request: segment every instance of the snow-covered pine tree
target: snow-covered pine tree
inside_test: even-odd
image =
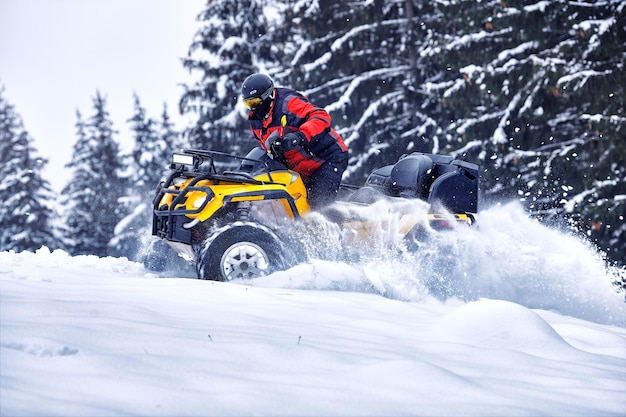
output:
[[[194,36],[188,55],[183,61],[184,67],[199,77],[193,85],[188,85],[180,103],[181,112],[197,115],[197,121],[187,134],[191,147],[201,148],[240,153],[246,152],[253,146],[244,109],[239,102],[241,82],[250,74],[259,71],[272,72],[272,67],[276,66],[282,53],[281,45],[271,41],[267,31],[280,25],[284,1],[267,2],[258,0],[216,0],[208,2],[205,9],[197,16],[201,26]]]
[[[124,169],[125,187],[123,195],[119,200],[119,210],[122,217],[115,227],[114,234],[109,242],[110,252],[118,256],[124,256],[134,261],[141,245],[141,237],[148,225],[148,203],[149,196],[146,185],[151,180],[146,176],[150,172],[146,169],[150,164],[153,158],[152,154],[148,152],[148,148],[158,141],[155,131],[154,121],[146,116],[146,112],[136,92],[133,97],[134,103],[134,115],[127,121],[129,122],[134,145],[129,154],[122,156]]]
[[[54,249],[59,247],[53,221],[56,217],[54,204],[55,196],[48,181],[43,178],[42,171],[47,161],[37,156],[33,144],[33,140],[24,128],[21,118],[4,96],[4,88],[0,88],[0,176],[1,180],[0,185],[0,224],[0,251],[13,250],[17,252],[26,251],[34,251],[44,246]]]
[[[101,256],[111,255],[108,243],[114,234],[114,229],[121,217],[119,199],[125,192],[124,180],[121,174],[123,165],[120,159],[119,145],[114,137],[116,133],[106,107],[106,100],[98,91],[93,99],[94,114],[86,121],[82,120],[81,115],[77,111],[77,140],[74,145],[72,159],[68,166],[72,171],[72,178],[62,192],[65,200],[65,225],[68,241],[66,248],[71,255],[90,254]]]
[[[180,135],[175,129],[167,111],[167,106],[164,104],[159,121],[147,116],[146,111],[136,94],[134,100],[134,114],[128,121],[130,125],[133,138],[133,147],[129,156],[129,185],[132,189],[132,195],[142,194],[141,201],[146,194],[151,196],[168,169],[172,153],[175,149],[180,148],[181,143]]]
[[[457,2],[435,3],[441,15],[456,17],[453,21],[434,20],[428,33],[427,48],[419,53],[440,66],[449,64],[449,71],[439,71],[439,78],[422,87],[440,99],[450,114],[449,119],[434,116],[454,139],[443,151],[453,153],[463,152],[476,160],[484,169],[482,188],[488,198],[521,198],[536,215],[553,218],[566,214],[597,238],[599,245],[626,261],[625,250],[615,251],[617,245],[624,248],[626,206],[623,200],[614,196],[625,195],[624,170],[626,155],[623,144],[626,125],[624,98],[626,94],[626,72],[623,59],[626,55],[625,4],[619,0],[570,2],[566,1],[540,2],[529,0],[517,2]]]
[[[120,199],[121,210],[125,215],[116,226],[114,236],[109,243],[112,252],[133,260],[142,260],[144,243],[151,238],[152,201],[156,187],[165,175],[173,150],[178,146],[179,136],[170,120],[165,104],[159,122],[147,117],[145,108],[141,104],[139,97],[135,94],[134,101],[134,116],[129,120],[134,141],[134,146],[126,159],[128,184],[124,197]]]
[[[160,118],[157,124],[157,136],[161,139],[154,144],[153,157],[151,167],[147,170],[152,172],[151,177],[151,184],[146,183],[146,186],[154,190],[165,174],[166,170],[168,170],[172,152],[182,149],[184,146],[181,133],[176,128],[169,115],[167,105],[164,103]]]
[[[270,50],[249,48],[250,62],[260,69],[271,67],[270,73],[278,83],[296,88],[330,111],[335,126],[350,146],[352,157],[346,176],[349,182],[360,183],[372,169],[394,161],[401,154],[413,151],[429,151],[462,156],[482,165],[482,189],[487,198],[522,198],[536,214],[577,216],[598,244],[626,263],[625,238],[624,159],[624,102],[626,83],[625,59],[625,3],[619,0],[570,2],[525,0],[513,3],[497,1],[480,2],[465,0],[444,2],[361,0],[338,2],[327,0],[309,0],[296,2],[275,2],[274,9],[281,8],[281,19],[267,19],[268,26],[258,30],[259,41],[272,40],[266,45],[280,45],[281,54],[267,54]],[[228,134],[233,126],[223,123],[228,112],[216,113],[215,91],[226,91],[217,80],[241,79],[244,75],[222,51],[230,51],[234,40],[210,30],[224,27],[216,19],[198,32],[194,43],[199,51],[206,44],[210,59],[186,61],[190,70],[199,69],[210,75],[188,91],[182,103],[203,109],[204,118],[196,126],[197,137],[208,127],[219,128],[214,137]],[[229,11],[228,16],[238,16],[236,6],[229,1],[211,1],[203,18],[208,19],[213,6]],[[236,33],[255,33],[245,26]],[[238,95],[236,82],[230,91]]]
[[[154,186],[155,171],[154,166],[156,155],[153,154],[153,149],[158,148],[161,141],[157,134],[155,121],[151,118],[147,117],[145,108],[141,104],[139,97],[135,93],[134,98],[134,114],[128,121],[133,139],[133,147],[129,156],[128,169],[129,185],[132,189],[134,194],[139,193],[144,194],[150,188]],[[163,161],[157,161],[158,167],[162,167]],[[157,175],[162,174],[157,171]]]
[[[403,154],[413,151],[437,151],[440,145],[435,137],[439,131],[436,121],[426,112],[423,105],[424,99],[420,84],[425,81],[423,66],[417,53],[423,22],[430,20],[432,11],[429,3],[409,0],[392,2],[363,0],[350,2],[315,1],[298,3],[294,6],[292,22],[298,28],[291,42],[297,45],[289,59],[283,62],[285,77],[280,80],[304,92],[311,100],[327,109],[333,118],[333,123],[349,146],[351,153],[350,167],[344,176],[349,182],[361,183],[374,168],[394,162]]]
[[[272,2],[221,0],[210,2],[199,18],[203,25],[196,35],[184,65],[191,71],[198,71],[201,78],[194,86],[189,86],[181,101],[181,110],[198,113],[200,119],[188,135],[194,146],[239,152],[246,151],[250,143],[244,111],[237,103],[241,81],[250,73],[260,71],[268,73],[278,83],[302,91],[317,104],[326,107],[333,117],[333,122],[349,144],[354,159],[346,175],[363,180],[372,169],[394,161],[402,154],[413,150],[436,151],[438,143],[429,139],[438,131],[435,121],[423,112],[420,106],[423,98],[415,82],[419,72],[416,53],[408,45],[418,41],[419,19],[424,19],[425,7],[421,2],[392,2],[361,0],[353,2],[311,1],[295,2],[280,1]]]
[[[578,139],[577,146],[565,148],[561,156],[568,161],[573,161],[573,170],[562,171],[563,179],[561,186],[565,214],[588,235],[590,239],[606,252],[609,258],[626,266],[626,39],[626,3],[619,1],[611,1],[598,11],[595,7],[572,27],[578,31],[582,52],[573,69],[560,80],[568,93],[568,99],[572,101],[571,107],[576,109],[583,124],[575,123],[576,129],[571,136]],[[570,175],[572,171],[583,175]]]

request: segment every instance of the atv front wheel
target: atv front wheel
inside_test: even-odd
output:
[[[285,257],[285,252],[278,238],[271,230],[257,224],[239,222],[221,229],[215,232],[205,241],[200,250],[197,265],[198,278],[221,281],[228,281],[238,279],[251,279],[266,275],[278,270],[284,269],[288,266]]]

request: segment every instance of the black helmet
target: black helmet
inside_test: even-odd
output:
[[[271,78],[266,75],[258,73],[256,73],[247,77],[244,81],[241,88],[243,102],[247,108],[254,112],[260,117],[263,118],[269,109],[271,102],[274,97],[274,84]]]

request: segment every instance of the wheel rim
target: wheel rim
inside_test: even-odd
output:
[[[266,252],[259,246],[250,242],[239,242],[230,246],[224,253],[221,259],[221,271],[226,280],[243,279],[250,279],[259,277],[265,275],[269,265],[269,258]]]

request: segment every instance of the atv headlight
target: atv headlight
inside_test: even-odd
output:
[[[194,155],[180,154],[175,153],[172,157],[172,161],[174,164],[178,164],[194,166]]]
[[[202,196],[196,199],[192,202],[192,206],[194,209],[198,209],[199,208],[206,202],[207,198],[206,196]]]
[[[201,187],[203,191],[198,191],[191,194],[189,198],[188,203],[191,207],[189,208],[196,210],[202,209],[205,205],[209,203],[214,197],[213,191],[205,187]]]

